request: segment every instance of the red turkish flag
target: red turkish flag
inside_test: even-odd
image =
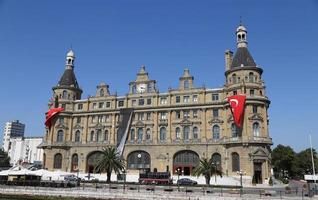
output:
[[[60,112],[64,110],[64,108],[53,108],[51,109],[47,112],[46,117],[45,125],[49,128],[51,127],[51,122],[54,116],[58,114]]]
[[[230,105],[232,112],[235,124],[236,124],[236,126],[241,128],[242,126],[243,121],[244,117],[244,112],[246,97],[245,95],[233,95],[235,96],[228,97],[228,101]]]

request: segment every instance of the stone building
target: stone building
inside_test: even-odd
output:
[[[179,86],[164,93],[159,93],[155,80],[151,80],[144,66],[140,69],[135,80],[129,83],[129,92],[124,96],[118,96],[109,92],[109,85],[102,83],[97,86],[96,95],[85,99],[81,98],[82,91],[76,79],[74,71],[74,63],[75,57],[73,51],[68,52],[66,59],[66,68],[63,75],[58,83],[53,89],[53,99],[49,104],[50,108],[59,106],[65,108],[52,122],[52,127],[45,133],[45,142],[41,145],[44,150],[44,166],[50,170],[93,172],[94,163],[98,158],[103,147],[110,145],[118,147],[126,160],[128,173],[136,173],[140,170],[161,171],[169,171],[173,174],[180,173],[184,175],[190,175],[200,158],[213,158],[213,164],[229,176],[237,175],[237,171],[243,171],[250,177],[255,176],[256,182],[261,183],[270,176],[270,148],[273,140],[269,137],[268,124],[268,110],[270,102],[266,95],[264,82],[262,78],[262,69],[256,64],[247,47],[247,32],[245,27],[241,25],[236,29],[237,48],[235,54],[228,50],[225,54],[225,85],[221,88],[195,87],[194,78],[190,73],[189,69],[185,69],[179,80]],[[237,94],[246,94],[246,101],[243,128],[236,128],[227,97]]]

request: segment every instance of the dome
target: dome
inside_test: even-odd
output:
[[[237,29],[236,31],[238,32],[241,31],[245,31],[246,33],[246,28],[242,25],[240,25]]]
[[[67,54],[67,57],[75,57],[74,53],[71,49]]]

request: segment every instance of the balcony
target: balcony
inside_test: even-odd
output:
[[[229,137],[231,138],[224,137],[220,142],[224,144],[239,143],[261,143],[272,144],[272,138],[268,137],[250,137],[246,138],[236,137]]]

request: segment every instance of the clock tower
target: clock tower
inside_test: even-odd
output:
[[[156,81],[154,80],[150,80],[148,76],[148,74],[145,69],[145,66],[142,66],[140,70],[137,74],[137,77],[135,81],[129,83],[130,91],[129,93],[132,94],[138,94],[149,93],[153,93],[157,92],[156,83]]]

